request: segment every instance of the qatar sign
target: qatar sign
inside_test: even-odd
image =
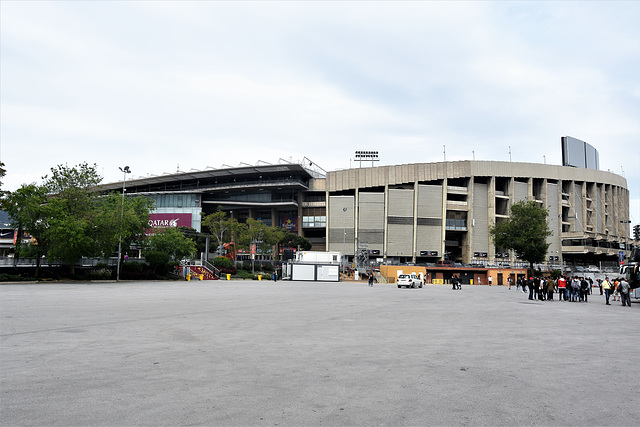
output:
[[[174,227],[191,227],[192,215],[191,213],[156,213],[154,214],[150,214],[149,224],[150,230],[164,229]]]

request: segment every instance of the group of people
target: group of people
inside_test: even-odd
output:
[[[553,295],[557,285],[555,280],[550,277],[543,277],[533,276],[528,279],[518,278],[516,283],[518,291],[521,287],[524,293],[529,292],[529,300],[537,299],[542,301],[546,300],[551,301],[553,300]]]
[[[610,280],[607,276],[604,281],[598,280],[600,289],[600,294],[602,295],[604,290],[606,301],[606,305],[610,305],[610,296],[613,295],[613,301],[620,300],[623,306],[631,306],[630,295],[630,284],[623,278],[619,278]]]
[[[593,279],[575,276],[572,277],[562,276],[555,280],[551,277],[539,277],[535,276],[528,279],[517,278],[517,289],[522,288],[523,292],[529,291],[529,300],[553,301],[554,292],[558,292],[558,299],[562,301],[577,302],[588,302],[588,296],[592,294],[593,286]],[[630,284],[623,278],[616,279],[611,281],[606,277],[604,281],[598,279],[598,285],[601,295],[605,293],[606,305],[611,305],[609,301],[612,294],[615,302],[617,297],[621,302],[623,306],[630,306]]]
[[[459,276],[454,275],[451,280],[452,286],[452,290],[460,290],[462,289],[461,284],[462,282]]]

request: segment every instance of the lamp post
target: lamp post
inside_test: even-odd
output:
[[[121,254],[122,232],[122,228],[124,208],[125,187],[126,185],[126,177],[128,173],[131,173],[129,166],[125,166],[124,168],[120,167],[118,168],[124,173],[123,185],[122,196],[121,215],[120,228],[119,241],[118,250],[117,271],[117,275],[116,280],[119,281],[120,277],[120,270]]]
[[[343,248],[342,264],[343,277],[345,273],[344,267],[345,265],[346,251],[346,217],[347,207],[343,207]]]

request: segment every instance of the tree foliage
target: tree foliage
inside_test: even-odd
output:
[[[6,174],[5,164],[2,162],[0,162],[0,196],[4,195],[5,193],[6,192],[2,190],[3,183],[3,180]]]
[[[238,232],[241,227],[237,220],[228,217],[226,212],[222,211],[221,207],[218,207],[218,210],[209,215],[205,215],[202,220],[202,226],[207,228],[213,239],[216,248],[220,248],[223,244],[231,242],[234,234]]]
[[[70,266],[73,275],[75,262],[84,256],[110,256],[117,248],[120,235],[128,243],[144,237],[144,231],[148,226],[149,213],[153,205],[151,200],[140,197],[126,197],[123,202],[121,195],[116,193],[105,195],[98,194],[95,189],[102,179],[96,171],[97,166],[84,163],[74,167],[59,165],[51,169],[51,176],[44,176],[42,185],[32,184],[24,185],[14,192],[8,193],[2,200],[2,208],[8,212],[16,229],[30,233],[36,241],[28,248],[18,247],[19,253],[36,254],[38,264],[42,255],[62,261]]]
[[[149,214],[153,208],[153,201],[147,197],[139,196],[128,196],[123,199],[120,193],[112,193],[95,199],[96,214],[93,219],[95,252],[102,256],[110,256],[122,238],[123,255],[131,245],[141,246],[146,238],[145,233],[149,226]]]
[[[35,244],[24,244],[21,237],[16,242],[16,247],[15,260],[20,257],[34,257],[36,261],[35,277],[38,277],[41,256],[47,254],[49,246],[50,239],[47,233],[51,214],[50,208],[47,204],[47,194],[46,189],[35,184],[24,184],[20,188],[13,192],[8,192],[2,200],[1,206],[8,214],[11,219],[13,227],[18,231],[18,235],[22,236],[24,230],[28,231],[35,240]]]
[[[242,248],[253,250],[254,246],[257,252],[266,253],[271,252],[274,245],[276,245],[281,238],[281,229],[269,227],[260,220],[248,218],[245,225],[244,223],[240,228],[239,235],[239,243]],[[252,271],[254,271],[254,259],[252,256]]]
[[[297,251],[298,247],[300,250],[307,251],[312,248],[312,243],[306,238],[297,234],[292,233],[287,230],[282,229],[282,236],[278,243],[283,246],[295,248]]]
[[[495,246],[514,250],[521,258],[529,263],[533,271],[533,263],[539,263],[545,260],[550,243],[547,243],[547,238],[553,234],[547,223],[548,211],[533,201],[521,201],[512,205],[510,215],[506,221],[498,222],[489,230],[494,242]]]
[[[178,261],[182,259],[192,259],[197,250],[194,241],[187,237],[179,230],[175,228],[167,228],[158,232],[157,232],[149,238],[149,248],[142,253],[145,255],[153,251],[167,253],[171,259]]]

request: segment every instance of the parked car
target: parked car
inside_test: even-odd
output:
[[[398,288],[402,288],[403,286],[407,288],[416,288],[418,287],[422,289],[423,285],[421,278],[414,274],[402,274],[398,276],[397,284]]]
[[[437,265],[440,266],[451,266],[452,264],[453,263],[449,260],[439,260],[438,262],[437,260]]]

